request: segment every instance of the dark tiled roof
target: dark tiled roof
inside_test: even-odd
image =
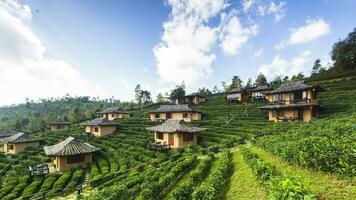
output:
[[[70,125],[71,123],[72,122],[58,121],[54,121],[47,124],[52,125]]]
[[[271,89],[268,85],[264,85],[262,86],[258,86],[254,88],[250,88],[248,90],[247,88],[248,92],[252,92],[263,91],[271,90]]]
[[[281,93],[285,92],[289,92],[302,90],[314,88],[322,89],[317,85],[308,85],[306,84],[302,81],[298,81],[294,82],[290,82],[284,83],[278,88],[272,91],[268,92],[270,94]]]
[[[4,143],[15,143],[13,144],[20,143],[33,142],[37,141],[41,141],[42,140],[38,138],[30,135],[29,134],[20,132],[21,133],[17,133],[9,137],[3,138],[0,141]]]
[[[197,92],[193,92],[195,93],[192,93],[184,96],[187,97],[192,97],[196,96],[201,97],[205,97]]]
[[[120,123],[110,121],[104,118],[96,118],[92,120],[91,120],[81,123],[81,125],[86,126],[84,125],[93,126],[115,126],[119,124]]]
[[[194,111],[195,112],[200,112],[195,110],[194,110],[190,108],[189,108],[188,104],[182,104],[180,105],[162,105],[157,109],[153,111],[151,111],[151,113],[155,113],[172,112],[190,112]]]
[[[103,111],[97,112],[97,114],[101,114],[112,113],[119,113],[124,114],[128,114],[130,113],[120,108],[108,108]]]
[[[235,88],[233,89],[226,93],[229,93],[227,94],[235,93],[239,93],[246,92],[246,90],[242,88]]]
[[[163,123],[163,124],[156,126],[146,128],[146,130],[152,131],[163,132],[169,132],[167,133],[176,132],[191,132],[189,133],[204,131],[202,130],[206,130],[206,128],[202,128],[194,127],[183,120],[176,120],[168,119],[168,120]]]
[[[3,138],[11,136],[17,133],[13,131],[7,131],[5,132],[0,132],[0,138]]]
[[[68,137],[67,139],[57,144],[50,146],[45,146],[44,149],[45,153],[49,156],[62,156],[75,155],[88,153],[92,153],[97,151],[100,150],[100,149],[91,145],[87,143],[83,143],[76,139],[72,137]]]
[[[314,103],[300,103],[296,104],[291,104],[275,105],[268,105],[260,107],[258,108],[260,109],[271,110],[276,109],[276,110],[280,109],[291,108],[296,108],[305,107],[314,106],[318,106],[318,104]]]

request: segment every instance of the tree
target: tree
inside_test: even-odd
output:
[[[252,81],[250,77],[247,82],[245,87],[247,88],[251,88],[253,85],[252,86]]]
[[[157,103],[161,103],[165,102],[165,97],[161,94],[163,93],[158,93],[158,95],[156,97],[156,101]]]
[[[319,59],[316,59],[313,65],[312,72],[312,74],[318,73],[321,67],[322,67],[321,62],[322,61],[318,58]]]
[[[282,84],[282,80],[280,76],[278,76],[273,79],[275,80],[272,80],[269,84],[273,89],[277,88]]]
[[[267,84],[267,80],[263,73],[259,73],[255,81],[255,85],[258,86],[268,85]]]
[[[185,95],[185,85],[183,81],[182,84],[178,85],[176,85],[175,89],[171,91],[170,96],[170,98],[171,100],[184,97]]]
[[[211,95],[212,93],[210,90],[204,87],[203,88],[199,88],[198,90],[198,94],[205,96]]]
[[[355,70],[356,68],[356,28],[354,28],[352,32],[348,34],[348,36],[343,40],[339,41],[333,45],[333,48],[331,54],[331,58],[334,62],[334,64],[333,68],[338,71],[342,71]]]
[[[137,84],[137,85],[134,90],[135,94],[135,99],[138,103],[140,106],[142,103],[142,92],[140,84]]]
[[[152,103],[151,93],[150,92],[146,90],[142,90],[140,84],[138,84],[135,88],[135,98],[139,105],[141,110],[142,110],[143,106],[143,105],[147,105],[151,103]]]
[[[232,81],[232,82],[229,87],[230,90],[236,88],[241,88],[242,86],[242,81],[239,76],[233,76]]]
[[[212,93],[215,94],[220,93],[220,91],[217,86],[218,85],[215,85],[212,90]]]
[[[145,106],[152,103],[151,93],[150,92],[146,90],[143,90],[141,91],[142,101]]]
[[[305,79],[305,77],[303,73],[301,72],[296,75],[293,75],[291,79],[291,81],[301,81]]]
[[[229,87],[226,82],[222,81],[224,82],[220,82],[222,83],[222,87],[224,91],[225,92],[229,91]]]

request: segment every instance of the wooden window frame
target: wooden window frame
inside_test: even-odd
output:
[[[156,132],[156,139],[158,139],[163,140],[164,138],[163,133],[161,132]]]
[[[160,118],[160,113],[155,113],[154,116],[156,118]]]
[[[183,112],[183,118],[188,118],[188,113],[187,112]]]
[[[81,163],[85,161],[85,156],[84,154],[80,154],[78,155],[71,155],[67,156],[67,164],[72,164]]]
[[[194,141],[194,137],[193,133],[183,133],[183,142],[189,142]]]

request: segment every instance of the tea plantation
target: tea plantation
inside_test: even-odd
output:
[[[355,161],[356,131],[356,79],[318,82],[326,91],[320,93],[319,98],[323,108],[319,119],[311,123],[298,123],[294,122],[278,123],[267,122],[266,114],[258,109],[260,103],[238,104],[227,104],[223,95],[209,96],[204,104],[192,107],[203,112],[204,120],[192,122],[197,126],[209,129],[199,134],[198,145],[188,148],[165,151],[156,151],[148,149],[148,144],[153,141],[153,135],[147,132],[144,128],[156,124],[148,119],[148,112],[159,105],[153,105],[140,110],[132,110],[131,118],[119,120],[120,128],[115,134],[97,139],[85,133],[79,125],[72,126],[70,131],[54,133],[47,131],[32,133],[44,139],[44,144],[39,148],[33,148],[22,154],[11,157],[0,155],[1,176],[0,181],[0,199],[45,199],[62,197],[66,199],[77,198],[88,200],[101,199],[174,199],[178,200],[189,199],[356,199],[355,183],[352,178],[356,171]],[[60,173],[51,173],[44,176],[30,177],[28,166],[48,162],[48,158],[44,153],[42,146],[55,144],[71,135],[102,149],[93,157],[93,162],[89,168],[80,168]],[[82,193],[77,196],[78,185],[82,187]]]

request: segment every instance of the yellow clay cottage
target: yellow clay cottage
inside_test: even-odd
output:
[[[252,102],[265,101],[267,101],[267,97],[266,97],[265,93],[271,91],[271,89],[270,87],[266,85],[261,85],[263,86],[252,87],[254,88],[248,88],[247,91],[250,95],[248,96],[250,97]]]
[[[185,147],[197,144],[197,133],[201,131],[205,130],[205,128],[194,127],[183,120],[177,120],[169,119],[160,125],[147,128],[146,129],[150,131],[154,132],[154,136],[155,142],[151,144],[151,148],[157,149],[158,150],[162,150],[172,148],[176,148]]]
[[[197,93],[192,93],[188,95],[185,95],[184,97],[173,99],[173,103],[177,105],[180,104],[200,104],[205,102],[205,97],[196,92]]]
[[[122,109],[118,108],[108,108],[103,111],[97,112],[96,115],[101,118],[104,118],[110,120],[120,119],[129,117],[129,112],[126,111]]]
[[[310,85],[306,84],[302,81],[298,81],[296,82],[290,82],[282,84],[280,87],[272,91],[265,93],[270,104],[259,108],[267,111],[269,120],[277,122],[282,121],[297,121],[308,122],[313,120],[317,118],[318,114],[319,103],[317,99],[318,93],[324,90],[317,85]]]
[[[110,121],[105,118],[95,118],[95,119],[85,122],[81,123],[81,126],[85,128],[85,132],[88,133],[89,133],[97,137],[99,137],[109,135],[116,131],[117,127],[119,124],[116,122]]]
[[[26,150],[26,148],[31,147],[38,147],[40,144],[41,139],[38,138],[30,135],[26,133],[24,133],[20,132],[22,133],[17,133],[11,136],[7,137],[1,139],[0,142],[3,143],[3,150],[5,154],[16,154],[27,151]]]
[[[153,111],[150,112],[150,117],[151,121],[162,121],[170,119],[179,120],[183,120],[189,122],[193,121],[194,120],[201,120],[202,118],[202,113],[199,111],[194,110],[190,108],[187,104],[183,104],[181,105],[162,105],[157,109]]]
[[[59,143],[52,146],[45,146],[44,149],[46,155],[51,157],[53,165],[56,171],[63,171],[82,166],[86,166],[92,162],[92,154],[100,149],[91,145],[87,143],[80,142],[80,141],[72,137],[68,137],[67,139]]]
[[[58,121],[53,121],[55,122],[48,123],[48,126],[52,132],[56,132],[60,131],[69,130],[71,125],[71,123],[70,122]]]
[[[249,100],[249,94],[246,89],[240,88],[235,88],[228,92],[226,92],[226,99],[228,103],[234,103],[245,102]]]

